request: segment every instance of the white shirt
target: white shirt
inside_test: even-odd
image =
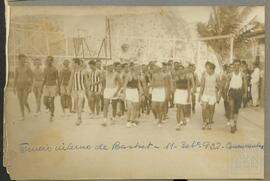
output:
[[[252,74],[251,75],[251,83],[254,84],[258,83],[260,79],[260,72],[259,68],[255,68]]]
[[[234,71],[232,74],[232,75],[230,83],[230,86],[229,87],[233,89],[238,89],[242,88],[242,82],[243,84],[242,75],[240,71],[238,74],[237,73],[236,75]]]

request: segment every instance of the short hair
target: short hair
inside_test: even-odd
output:
[[[22,54],[19,54],[18,57],[19,59],[26,58],[26,55]]]
[[[114,64],[112,65],[116,66],[120,65],[120,62],[114,62]]]
[[[93,60],[91,60],[87,63],[90,65],[96,65],[96,62]]]
[[[47,60],[50,60],[52,62],[54,60],[53,56],[47,56]]]
[[[241,63],[242,62],[238,59],[234,59],[233,64],[237,63]]]
[[[247,65],[247,63],[244,59],[242,62],[241,60],[241,64],[246,65]]]
[[[205,66],[207,66],[212,63],[209,61],[208,60],[205,64]]]
[[[81,65],[81,60],[78,58],[73,58],[73,62],[76,64]]]
[[[69,63],[69,60],[67,59],[66,58],[63,62],[63,64],[65,64]]]
[[[215,64],[208,61],[207,61],[205,65],[208,66],[209,66],[210,69],[215,70],[215,66],[216,68]]]

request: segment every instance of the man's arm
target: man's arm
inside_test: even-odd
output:
[[[118,74],[115,79],[117,85],[117,89],[113,96],[114,98],[117,94],[118,96],[118,94],[121,89],[121,82],[120,77]]]
[[[192,78],[190,75],[188,78],[188,95],[187,102],[191,101],[190,100],[191,91],[192,83]]]
[[[59,73],[59,84],[61,85],[63,81],[63,70],[60,70]]]
[[[243,85],[244,97],[246,98],[247,97],[247,93],[248,85],[246,76],[243,76]]]
[[[44,79],[42,85],[42,91],[47,81],[47,73],[45,68],[44,71]]]

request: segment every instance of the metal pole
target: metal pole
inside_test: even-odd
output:
[[[233,50],[234,46],[233,48],[234,44],[234,40],[232,35],[231,34],[230,41],[230,63],[234,62],[233,61]]]
[[[201,50],[200,52],[201,48],[201,43],[202,42],[198,41],[197,48],[197,53],[196,66],[200,60],[200,54]]]
[[[111,42],[111,35],[110,26],[110,22],[109,18],[107,19],[108,23],[108,29],[109,43],[109,49],[110,57],[109,57],[111,60],[112,56],[112,49],[111,45],[112,47]]]

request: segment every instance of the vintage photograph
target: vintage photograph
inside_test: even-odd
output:
[[[60,7],[46,6],[40,7],[14,6],[10,9],[7,45],[7,84],[5,90],[5,151],[5,165],[13,179],[42,179],[131,178],[135,179],[144,178],[154,179],[175,178],[264,178],[264,100],[265,40],[265,10],[263,6],[123,6],[102,6]]]

